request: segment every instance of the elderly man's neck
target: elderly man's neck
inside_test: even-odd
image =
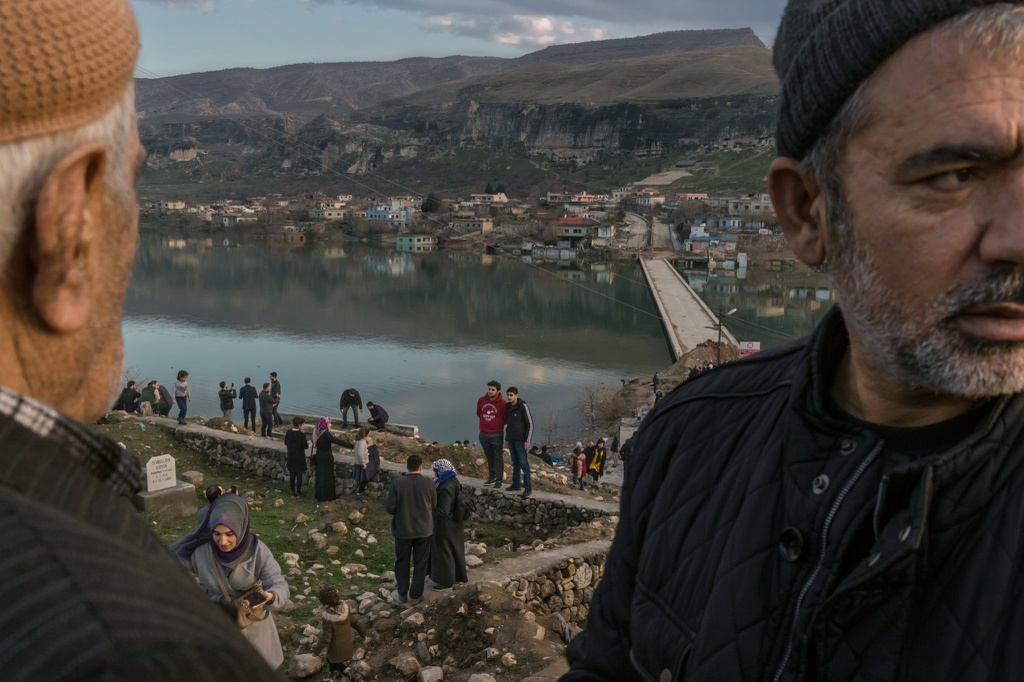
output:
[[[977,401],[961,397],[913,389],[905,386],[879,371],[868,361],[862,349],[853,344],[847,351],[838,368],[829,393],[838,407],[861,420],[878,425],[897,427],[917,427],[940,423],[963,414],[976,405]]]

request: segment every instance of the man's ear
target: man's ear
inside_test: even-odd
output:
[[[773,160],[768,175],[768,188],[781,227],[791,249],[801,262],[813,267],[820,265],[827,258],[827,213],[823,194],[818,184],[796,159],[780,157]]]
[[[103,220],[106,191],[104,176],[107,154],[101,145],[90,143],[76,148],[63,157],[50,172],[44,181],[34,212],[34,228],[30,235],[32,257],[36,268],[30,283],[32,302],[41,319],[53,332],[68,333],[82,329],[90,317],[94,290],[97,285],[92,265],[94,249],[101,247],[97,242],[98,222]]]

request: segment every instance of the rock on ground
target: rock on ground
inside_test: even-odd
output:
[[[288,676],[293,679],[303,679],[311,677],[320,672],[323,667],[323,662],[321,658],[312,654],[305,653],[296,655],[292,660],[287,672]]]
[[[418,674],[418,682],[443,682],[443,669],[437,666],[432,666],[421,669]]]

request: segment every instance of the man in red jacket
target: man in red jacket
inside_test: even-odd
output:
[[[479,440],[488,465],[489,477],[484,485],[492,485],[497,489],[501,488],[504,472],[502,446],[503,442],[503,431],[507,420],[506,411],[506,404],[501,392],[501,384],[495,380],[490,380],[487,385],[487,391],[485,395],[478,399],[476,413],[479,420]]]

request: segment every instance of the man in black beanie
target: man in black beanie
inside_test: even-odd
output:
[[[791,249],[808,265],[828,263],[838,303],[809,338],[703,374],[658,402],[636,434],[616,535],[587,616],[587,629],[570,643],[568,680],[1013,681],[1024,679],[1024,657],[1013,647],[1024,635],[1024,221],[1024,3],[971,0],[790,0],[773,51],[782,84],[777,129],[778,156],[768,174],[769,191]]]

